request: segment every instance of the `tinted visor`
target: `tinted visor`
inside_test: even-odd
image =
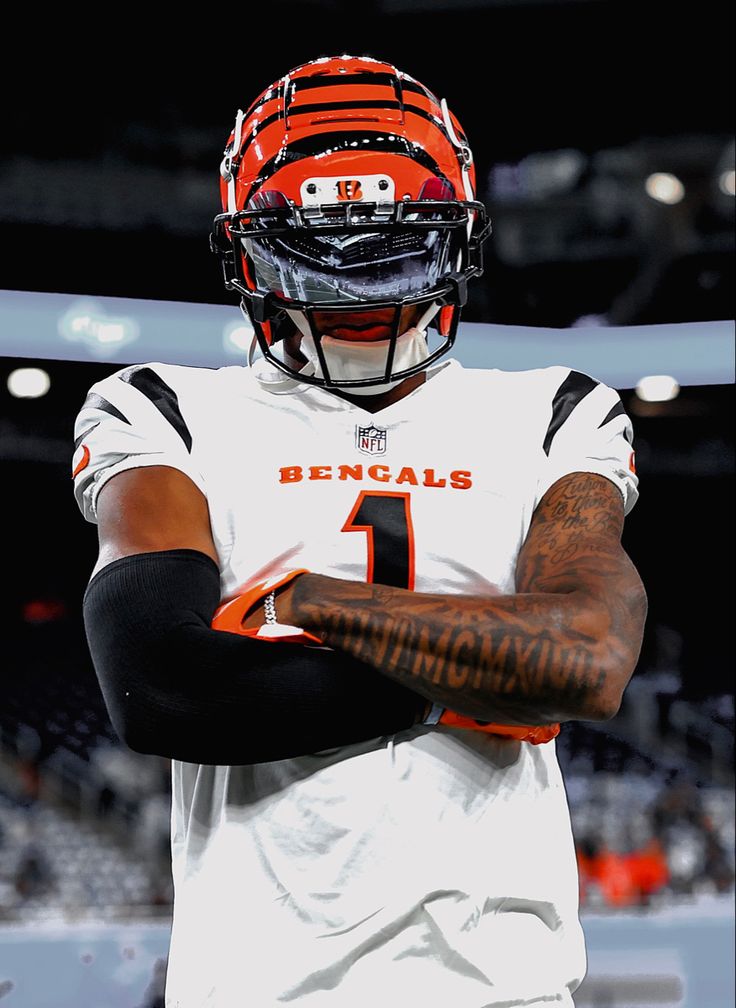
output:
[[[259,291],[275,293],[286,299],[314,304],[398,301],[430,291],[456,269],[461,255],[461,235],[455,230],[391,226],[374,232],[336,231],[320,234],[312,233],[306,228],[291,229],[288,233],[276,236],[252,237],[241,239],[252,264],[254,278]]]

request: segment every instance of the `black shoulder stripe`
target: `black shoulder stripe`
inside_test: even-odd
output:
[[[98,421],[89,427],[80,435],[74,441],[74,451],[76,451],[81,444],[98,425],[99,425],[100,421]]]
[[[82,409],[89,408],[99,409],[110,414],[128,424],[131,422],[116,407],[103,397],[96,393],[89,392],[83,404]]]
[[[617,416],[626,414],[625,408],[620,399],[611,409],[599,426],[599,429]],[[629,444],[633,444],[633,436],[630,427],[626,427],[622,433],[625,439]]]
[[[176,393],[168,386],[158,374],[148,367],[134,367],[122,373],[119,378],[134,387],[149,399],[180,436],[190,453],[192,445],[192,437],[180,410]]]
[[[599,429],[619,415],[625,414],[625,407],[620,399],[611,409],[603,420],[599,425]]]
[[[555,435],[580,401],[596,387],[599,383],[587,375],[573,370],[567,376],[558,389],[553,400],[552,417],[544,440],[543,447],[545,454],[549,455],[550,448]]]

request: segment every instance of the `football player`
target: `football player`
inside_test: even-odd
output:
[[[620,542],[624,517],[638,498],[630,421],[615,390],[564,365],[514,372],[466,368],[449,356],[469,281],[480,274],[488,224],[466,135],[446,103],[406,73],[370,57],[318,58],[290,71],[237,115],[220,169],[222,211],[215,218],[210,244],[255,333],[248,367],[194,368],[149,362],[127,367],[93,385],[78,415],[73,467],[76,499],[86,519],[98,525],[100,551],[83,602],[90,651],[113,725],[132,750],[172,758],[172,848],[175,891],[167,986],[170,1008],[302,1005],[314,1008],[568,1005],[585,972],[574,845],[554,739],[566,719],[601,720],[614,716],[638,658],[646,609],[644,586]]]

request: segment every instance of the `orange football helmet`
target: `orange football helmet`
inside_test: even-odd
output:
[[[491,230],[484,205],[475,198],[475,173],[471,151],[459,121],[427,87],[389,64],[371,58],[346,56],[320,58],[295,68],[265,90],[245,112],[239,110],[221,164],[222,212],[215,217],[210,243],[221,262],[226,287],[241,294],[241,307],[252,323],[263,355],[282,371],[297,379],[326,387],[363,387],[398,381],[425,368],[453,346],[468,279],[483,273],[482,246]],[[331,377],[314,320],[314,312],[382,309],[393,308],[392,334],[380,372],[358,380],[338,382]],[[437,328],[443,342],[421,362],[399,372],[392,369],[402,309],[407,305],[423,305],[422,319]],[[321,366],[321,376],[296,372],[272,352],[275,344],[296,327],[312,335]]]

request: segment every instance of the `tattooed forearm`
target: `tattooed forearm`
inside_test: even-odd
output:
[[[329,645],[348,652],[436,703],[471,717],[523,724],[543,724],[581,715],[591,692],[601,690],[603,650],[586,630],[575,630],[574,600],[540,595],[497,597],[481,600],[474,597],[427,595],[307,575],[295,589],[298,618]]]
[[[313,575],[296,579],[291,596],[292,621],[317,634],[326,644],[349,653],[433,701],[473,718],[523,724],[542,724],[574,718],[605,718],[614,713],[638,657],[646,608],[644,592],[635,569],[619,544],[623,515],[619,491],[604,477],[575,473],[558,482],[545,496],[537,510],[517,565],[518,594],[485,598],[428,594]]]

